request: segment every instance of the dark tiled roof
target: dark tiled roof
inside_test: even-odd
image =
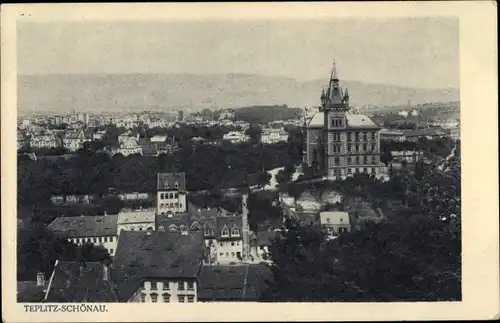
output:
[[[113,281],[118,286],[118,295],[121,301],[125,301],[129,299],[139,286],[142,280],[149,277],[168,278],[194,278],[198,275],[205,253],[205,248],[203,240],[202,233],[183,235],[178,232],[167,232],[155,231],[150,233],[138,231],[121,232],[114,260],[113,268],[111,272]]]
[[[157,149],[155,144],[151,143],[149,139],[145,138],[140,138],[138,142],[138,145],[141,146],[143,153],[143,155],[154,156],[158,155],[157,154]]]
[[[117,297],[113,290],[112,284],[109,281],[104,279],[104,264],[97,262],[88,262],[84,264],[78,262],[58,261],[55,266],[53,276],[49,284],[46,302],[117,302]]]
[[[198,298],[201,300],[210,301],[257,301],[264,289],[266,280],[272,279],[272,273],[267,265],[259,264],[251,264],[253,265],[229,266],[203,266],[202,270],[199,276],[199,281],[200,285]]]
[[[221,231],[226,227],[231,235],[231,229],[235,228],[239,230],[239,235],[235,237],[241,240],[242,234],[242,217],[240,216],[225,216],[223,217],[218,217],[217,220],[217,228],[214,228],[215,232],[215,236],[218,238],[224,238],[222,237],[221,236]],[[231,236],[232,237],[224,237],[227,238],[235,238]]]
[[[59,217],[49,224],[48,229],[52,230],[54,233],[69,237],[88,237],[109,236],[113,236],[117,235],[117,221],[118,215],[114,213],[113,215],[97,216],[64,217]]]
[[[175,184],[178,184],[178,189],[184,192],[186,188],[185,173],[181,172],[179,173],[158,173],[158,176],[157,187],[159,190],[163,190],[167,187],[170,189],[175,189]]]
[[[45,295],[44,290],[44,286],[37,286],[37,281],[21,281],[17,283],[17,302],[41,302]]]

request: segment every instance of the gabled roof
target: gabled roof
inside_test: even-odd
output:
[[[71,261],[57,261],[47,290],[46,299],[47,302],[117,302],[117,297],[109,280],[105,280],[104,264],[97,262],[92,262],[82,263]]]
[[[185,192],[186,188],[185,174],[184,172],[180,172],[178,173],[158,173],[157,185],[157,189],[160,190],[173,189],[171,190],[176,189],[176,184],[178,185],[178,189]]]
[[[114,259],[112,274],[113,282],[117,285],[119,298],[124,301],[128,300],[139,287],[140,282],[146,278],[196,278],[199,272],[205,253],[202,232],[183,235],[178,232],[165,232],[157,231],[151,232],[133,231],[121,233]]]
[[[68,237],[88,237],[111,236],[117,235],[117,221],[118,217],[117,213],[112,215],[98,216],[63,217],[59,217],[55,219],[46,227],[55,233]]]
[[[259,264],[248,264],[250,265],[232,266],[203,266],[199,278],[199,292],[198,299],[206,301],[258,301],[265,287],[266,280],[272,279],[272,274],[270,269],[267,265]]]

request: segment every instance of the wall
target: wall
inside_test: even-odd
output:
[[[192,301],[197,303],[197,283],[195,279],[187,279],[179,281],[171,279],[152,279],[144,282],[140,288],[136,291],[129,301],[130,302],[153,302],[152,294],[158,294],[157,301],[159,303],[164,303],[163,294],[170,294],[169,302],[171,303],[183,302],[188,302],[188,296],[193,296]],[[188,291],[188,282],[193,283],[193,288]],[[183,290],[179,290],[178,286],[178,282],[180,282],[184,288]],[[164,285],[168,285],[168,289],[164,289]],[[156,282],[156,288],[152,285]]]
[[[237,263],[242,261],[243,253],[243,239],[237,240],[233,239],[231,240],[220,240],[215,243],[216,249],[216,258],[217,262],[224,264],[228,264],[231,262],[235,262]],[[239,259],[237,255],[238,251],[241,254]]]
[[[122,223],[118,223],[118,233],[119,235],[122,230],[127,231],[144,231],[148,230],[148,228],[153,231],[155,230],[155,223],[156,222],[152,221],[150,222],[142,222]]]
[[[186,197],[185,193],[181,193],[176,190],[171,190],[167,191],[157,191],[157,206],[158,214],[165,214],[169,211],[176,213],[182,213],[186,212],[187,208],[186,201]],[[176,198],[169,198],[170,194],[178,194]],[[174,207],[170,207],[168,203],[173,203]],[[179,203],[179,207],[175,207],[175,202],[176,203]],[[163,199],[161,198],[162,194],[164,197]]]

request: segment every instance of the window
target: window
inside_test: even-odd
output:
[[[221,236],[224,237],[230,236],[229,235],[229,231],[227,229],[223,229],[221,232]]]
[[[194,301],[194,296],[193,295],[189,295],[188,294],[187,299],[189,303],[193,303]]]
[[[170,295],[166,293],[162,295],[163,299],[164,304],[165,303],[169,303],[170,301]]]
[[[133,227],[132,226],[131,231],[135,231],[135,228]]]
[[[151,282],[151,290],[157,290],[157,283],[155,282]]]
[[[330,222],[330,218],[327,218],[326,220],[329,225]]]
[[[372,168],[371,170],[372,174],[375,174],[376,172],[375,168]]]
[[[114,238],[115,237],[109,237],[109,241],[112,242],[113,242]]]
[[[103,242],[108,242],[108,237],[104,237],[103,240]]]
[[[146,300],[146,295],[143,293],[141,293],[141,302],[143,302],[143,304]]]
[[[184,281],[179,281],[178,284],[178,290],[185,290]]]
[[[355,132],[355,141],[359,141],[359,132]]]
[[[163,284],[162,288],[163,290],[167,290],[171,289],[169,287],[169,281],[164,281]]]
[[[185,296],[183,295],[178,295],[178,298],[179,302],[184,303],[185,301]]]
[[[352,169],[350,168],[347,169],[348,174],[352,174]]]
[[[174,199],[178,199],[179,195],[178,197],[178,193],[174,193]]]
[[[113,254],[114,250],[115,249],[110,249],[110,252],[108,253]]]
[[[240,234],[238,229],[233,228],[231,231],[231,235],[234,236],[239,236]]]
[[[220,253],[221,258],[224,254],[222,253]]]
[[[183,204],[181,202],[179,205],[179,208],[183,208]]]
[[[353,162],[352,157],[348,157],[348,164],[351,165],[352,165],[352,160]]]
[[[351,141],[352,139],[350,131],[348,134],[347,132],[347,141]]]
[[[368,168],[364,168],[363,171],[364,173],[368,173]]]
[[[368,164],[368,157],[366,156],[364,156],[364,165]]]
[[[160,206],[160,208],[164,208],[165,204],[163,203],[161,203]]]
[[[233,252],[231,252],[231,257],[234,257],[235,255],[235,253]]]
[[[169,193],[169,199],[173,199],[174,197],[174,193]]]
[[[140,226],[139,231],[142,231],[144,229],[141,227]]]
[[[365,132],[364,131],[363,136],[364,141],[367,141],[367,133]]]
[[[334,159],[334,163],[335,165],[339,165],[340,163],[340,158],[339,157],[335,157]]]
[[[341,135],[339,133],[336,133],[332,134],[332,140],[336,141],[340,141],[341,139]]]
[[[226,257],[229,257],[229,252],[226,252]]]
[[[163,193],[161,193],[160,198],[163,199],[165,198],[165,194]]]
[[[214,229],[208,228],[206,229],[205,230],[205,236],[212,236],[213,234],[213,230]]]
[[[231,246],[235,246],[235,242],[233,240],[231,243]]]
[[[352,149],[350,148],[352,148],[350,144],[348,144],[347,147],[348,152],[350,153]]]
[[[360,172],[358,167],[357,169],[356,167],[356,173],[359,173]]]
[[[359,156],[356,156],[356,159],[355,164],[358,165],[360,164]]]
[[[179,188],[179,186],[178,182],[175,182],[174,184],[174,188],[177,188],[175,189]]]
[[[371,150],[373,153],[376,149],[376,146],[377,145],[373,144],[371,146]]]
[[[356,145],[355,148],[356,148],[356,152],[359,152],[359,145]]]
[[[367,150],[367,145],[365,144],[363,144],[363,151],[366,152]]]
[[[194,290],[194,282],[192,281],[188,281],[187,285],[187,289],[190,290]]]
[[[158,301],[158,294],[154,293],[152,293],[151,295],[150,293],[151,301],[155,303]]]

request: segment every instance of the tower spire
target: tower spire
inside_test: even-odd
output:
[[[334,57],[332,71],[332,80],[338,81],[339,79],[337,73],[336,65],[336,61]]]

